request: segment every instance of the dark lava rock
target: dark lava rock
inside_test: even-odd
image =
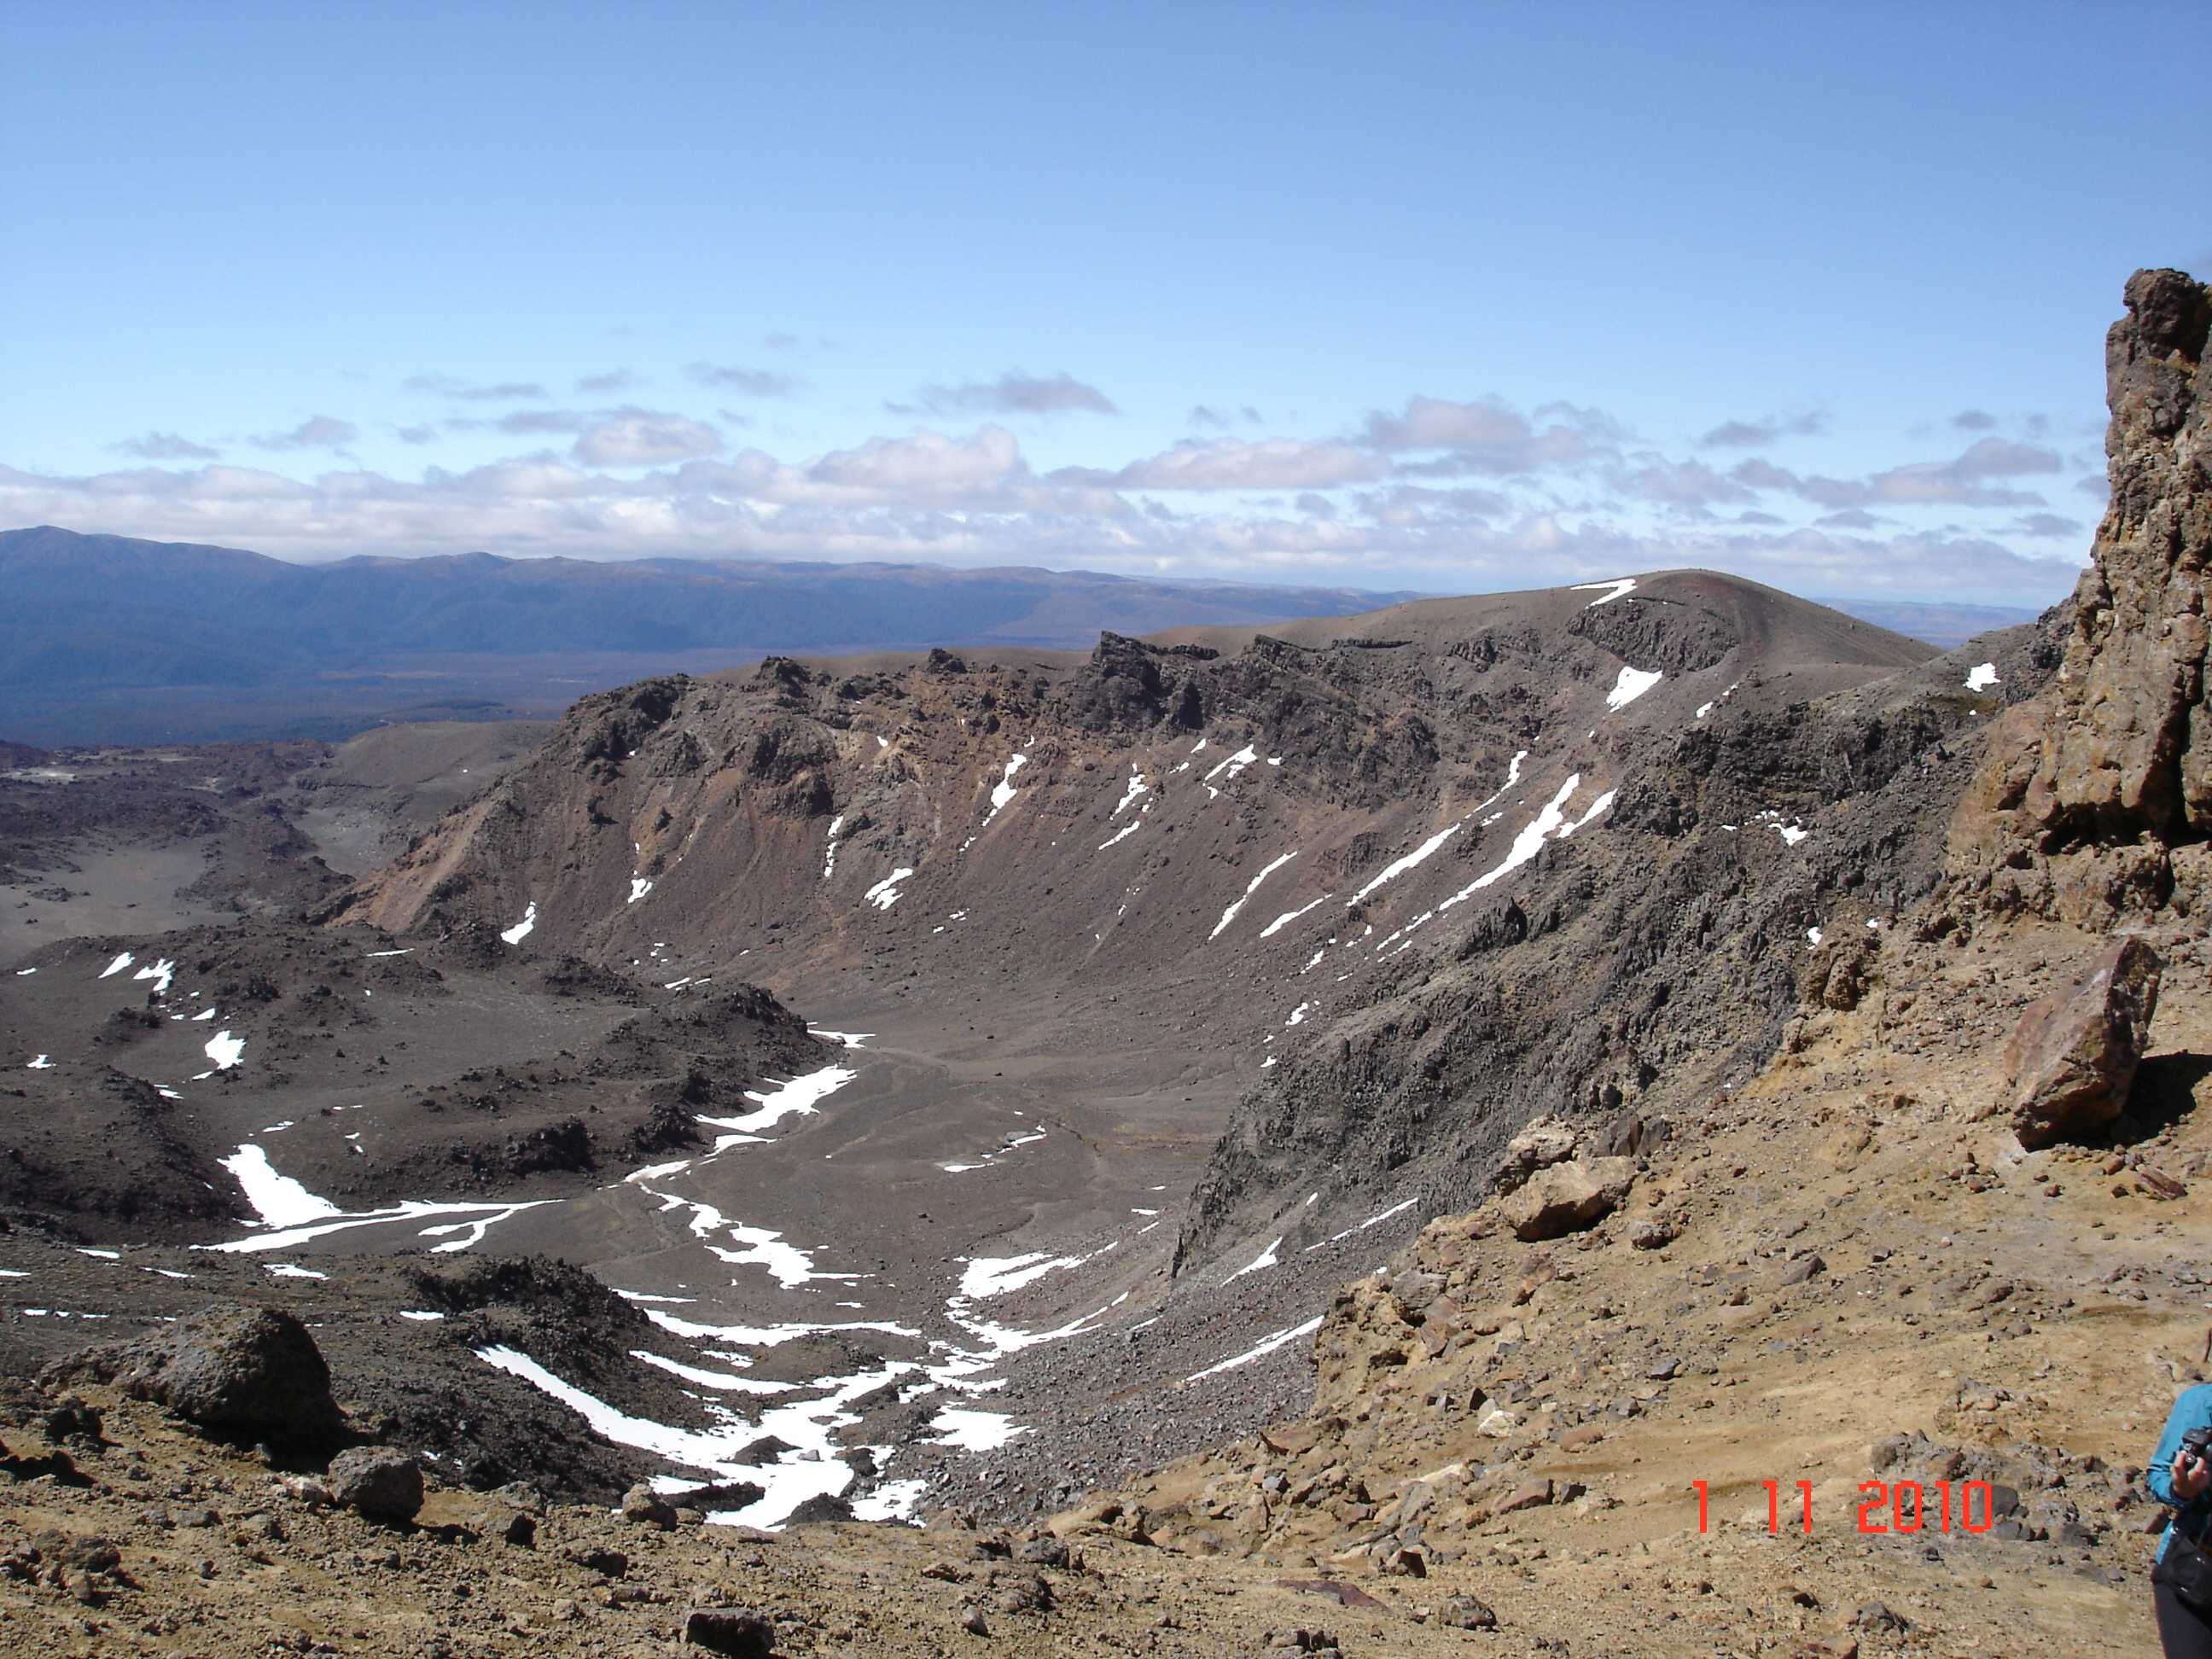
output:
[[[739,1480],[717,1482],[666,1493],[667,1501],[680,1508],[688,1508],[708,1514],[743,1510],[765,1497],[765,1488],[756,1482]]]
[[[771,1659],[775,1635],[775,1621],[766,1613],[748,1608],[694,1607],[686,1613],[683,1629],[684,1641],[713,1652],[744,1659]]]
[[[2126,1103],[2156,1009],[2162,968],[2157,953],[2141,939],[2130,937],[2104,948],[2074,982],[2028,1007],[2005,1048],[2009,1115],[2023,1145],[2032,1148],[2095,1131],[2118,1116]]]
[[[87,1379],[111,1384],[132,1397],[156,1401],[204,1430],[288,1447],[326,1445],[343,1428],[343,1418],[331,1395],[330,1371],[311,1334],[295,1316],[276,1309],[217,1307],[188,1317],[167,1331],[130,1341],[89,1347],[46,1367],[41,1378],[61,1382]]]
[[[855,1518],[851,1504],[842,1498],[833,1494],[817,1494],[805,1500],[793,1510],[788,1519],[789,1525],[850,1522]]]
[[[343,1451],[331,1462],[325,1480],[334,1502],[373,1520],[395,1523],[411,1521],[423,1503],[424,1491],[421,1468],[411,1456],[390,1448],[364,1447]]]
[[[623,1552],[595,1545],[571,1543],[562,1551],[563,1558],[604,1577],[618,1579],[626,1576],[629,1564],[629,1557]]]

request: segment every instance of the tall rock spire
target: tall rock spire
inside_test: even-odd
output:
[[[1982,779],[1964,805],[1957,840],[1969,866],[1979,865],[1998,893],[2098,926],[2120,912],[2212,902],[2212,869],[2195,855],[2212,835],[2212,713],[2206,705],[2208,566],[2212,566],[2212,404],[2203,371],[2212,290],[2178,270],[2136,271],[2124,289],[2127,313],[2107,333],[2109,505],[2075,597],[2072,626],[2058,678],[2037,699],[2015,709],[1995,738]]]

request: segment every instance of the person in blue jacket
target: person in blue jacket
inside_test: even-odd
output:
[[[2177,1511],[2161,1539],[2151,1576],[2157,1625],[2166,1659],[2212,1659],[2212,1621],[2183,1603],[2161,1569],[2178,1532],[2205,1546],[2207,1527],[2212,1516],[2212,1462],[2190,1456],[2182,1448],[2183,1437],[2193,1429],[2212,1428],[2212,1385],[2201,1384],[2185,1389],[2175,1401],[2149,1462],[2145,1479],[2154,1496]]]

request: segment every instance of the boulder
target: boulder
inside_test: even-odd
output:
[[[1502,1214],[1518,1238],[1530,1242],[1554,1237],[1593,1225],[1616,1207],[1630,1189],[1636,1172],[1632,1160],[1620,1158],[1603,1158],[1558,1164],[1540,1171],[1504,1200]]]
[[[413,1456],[386,1447],[360,1447],[346,1450],[332,1459],[323,1481],[333,1502],[372,1520],[398,1524],[411,1521],[423,1503],[424,1489],[421,1469]]]
[[[2024,1013],[2005,1048],[2006,1107],[2022,1145],[2031,1148],[2094,1132],[2113,1121],[2124,1109],[2155,1011],[2162,968],[2156,952],[2140,939],[2126,939],[2105,948],[2072,983],[2033,1005]]]
[[[198,1427],[227,1436],[288,1447],[325,1446],[343,1431],[343,1418],[331,1395],[330,1370],[308,1330],[292,1314],[275,1309],[229,1306],[209,1309],[159,1333],[132,1340],[90,1347],[52,1364],[41,1374],[48,1381],[91,1380],[111,1384],[131,1397],[158,1402]]]

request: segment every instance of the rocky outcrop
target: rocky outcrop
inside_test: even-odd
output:
[[[311,1334],[295,1316],[279,1310],[226,1306],[189,1317],[165,1332],[131,1341],[90,1347],[47,1368],[41,1379],[52,1382],[88,1380],[110,1384],[132,1397],[156,1401],[204,1430],[244,1439],[292,1447],[326,1444],[342,1430],[343,1421],[331,1395],[330,1371]]]
[[[2156,1008],[2162,972],[2159,955],[2140,939],[2130,938],[2106,946],[2071,985],[2037,1001],[2026,1011],[2004,1050],[2008,1111],[2023,1146],[2034,1148],[2060,1139],[2075,1139],[2101,1128],[2124,1111]]]
[[[2138,270],[2125,285],[2126,316],[2112,325],[2106,343],[2110,502],[2076,593],[2062,670],[2032,714],[2019,712],[2002,727],[1984,775],[1961,810],[1961,872],[2004,907],[2023,905],[2099,927],[2120,913],[2148,911],[2177,900],[2194,909],[2212,896],[2199,850],[2212,830],[2212,719],[2205,708],[2207,565],[2212,556],[2212,417],[2201,373],[2212,307],[2212,291],[2177,270]]]

